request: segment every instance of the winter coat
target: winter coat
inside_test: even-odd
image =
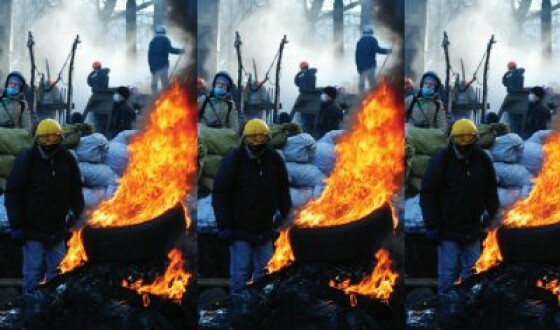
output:
[[[134,109],[128,101],[123,101],[114,103],[111,115],[111,120],[108,133],[111,138],[115,136],[122,131],[132,129],[132,124],[136,118],[136,113]]]
[[[541,101],[537,102],[530,102],[527,114],[525,130],[527,137],[533,134],[534,132],[547,129],[548,122],[551,117],[551,112],[549,108]]]
[[[75,158],[61,145],[50,160],[44,159],[37,145],[21,153],[16,159],[7,180],[5,196],[5,204],[11,229],[23,229],[24,239],[36,240],[47,243],[53,243],[58,242],[66,237],[66,216],[70,210],[78,217],[84,209],[84,198],[82,192],[80,171]]]
[[[486,153],[479,147],[475,145],[473,150],[465,157],[459,158],[451,143],[448,147],[435,154],[430,160],[424,175],[420,195],[420,204],[426,228],[431,229],[439,229],[442,239],[456,241],[462,243],[469,243],[481,238],[481,217],[484,211],[488,212],[492,219],[495,215],[499,207],[496,177],[492,162]]]
[[[328,132],[328,131],[340,129],[340,123],[343,118],[343,112],[339,104],[334,100],[327,102],[321,102],[320,116],[318,129],[321,136]]]
[[[294,83],[299,89],[299,93],[306,92],[311,92],[315,91],[316,87],[316,78],[317,68],[310,68],[309,69],[300,71],[295,75],[294,79]]]
[[[355,54],[355,61],[357,68],[357,72],[362,73],[376,67],[376,54],[390,54],[392,49],[387,49],[379,47],[378,41],[375,37],[368,35],[361,37],[357,44]]]
[[[31,116],[27,103],[23,98],[23,96],[14,98],[10,97],[4,97],[0,98],[0,127],[13,128],[22,128],[27,129],[30,133],[32,129]]]
[[[185,50],[172,47],[170,40],[164,35],[156,35],[152,40],[149,45],[148,54],[148,59],[150,70],[152,74],[159,70],[169,66],[169,61],[168,57],[170,53],[175,54],[183,54]]]
[[[209,127],[218,128],[230,128],[237,132],[239,128],[238,113],[234,104],[229,97],[221,98],[211,96],[203,98],[200,98],[198,106],[199,108],[199,122]]]
[[[228,229],[255,234],[267,234],[273,231],[273,216],[278,209],[285,218],[292,205],[289,189],[288,174],[284,161],[275,150],[268,148],[260,158],[254,159],[249,156],[246,147],[243,143],[240,147],[227,154],[222,161],[218,172],[215,178],[212,197],[212,203],[219,229]]]
[[[88,76],[87,81],[88,84],[91,88],[92,93],[103,91],[107,91],[109,84],[109,76],[110,68],[100,68],[102,69],[92,71]]]
[[[502,79],[502,81],[503,85],[507,88],[507,92],[519,91],[523,89],[524,85],[524,76],[523,76],[525,71],[522,67],[518,69],[512,70],[508,70],[504,75]]]
[[[418,127],[425,128],[438,128],[445,131],[447,125],[445,111],[441,102],[438,97],[430,98],[426,98],[415,96],[408,96],[405,100],[406,122]]]

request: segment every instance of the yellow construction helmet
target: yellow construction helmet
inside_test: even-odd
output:
[[[243,137],[246,143],[250,145],[258,145],[263,144],[268,142],[269,138],[270,130],[267,124],[263,120],[259,119],[250,119],[245,125],[243,131]]]
[[[38,125],[35,131],[35,137],[39,145],[47,146],[56,144],[60,143],[62,139],[63,133],[62,127],[60,125],[56,120],[52,119],[43,119]]]
[[[457,145],[462,146],[473,144],[476,140],[478,131],[476,126],[471,120],[467,119],[460,119],[455,122],[452,127],[450,135],[453,143]]]

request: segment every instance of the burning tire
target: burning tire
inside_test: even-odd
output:
[[[182,205],[177,205],[159,216],[149,221],[135,225],[124,227],[115,227],[99,228],[85,227],[83,233],[83,242],[88,259],[93,262],[131,262],[142,261],[157,258],[164,258],[170,247],[178,237],[186,232],[186,227],[184,211]]]
[[[536,227],[510,228],[503,227],[498,230],[497,236],[500,249],[504,262],[510,263],[517,262],[554,263],[560,263],[560,254],[554,252],[560,239],[560,224],[549,225]]]
[[[369,215],[359,220],[346,224],[337,226],[308,228],[294,227],[290,230],[289,238],[294,254],[296,260],[304,262],[326,262],[330,263],[349,262],[359,260],[373,256],[374,252],[380,248],[383,241],[392,231],[393,222],[391,208],[386,204]]]

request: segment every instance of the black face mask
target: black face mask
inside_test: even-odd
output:
[[[465,146],[456,145],[457,150],[463,154],[466,155],[470,153],[474,148],[475,144],[473,143],[474,144],[464,145]]]
[[[268,145],[266,142],[265,144],[253,145],[247,145],[250,151],[257,155],[260,155],[267,149]]]
[[[43,151],[44,152],[49,155],[53,154],[58,148],[59,145],[58,144],[54,144],[54,145],[43,146],[43,145],[40,146]]]

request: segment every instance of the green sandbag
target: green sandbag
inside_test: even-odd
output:
[[[85,123],[81,123],[77,124],[68,124],[63,127],[63,134],[64,138],[61,144],[68,148],[72,148],[76,147],[79,143],[81,137],[87,136],[95,133],[95,129],[91,124]]]
[[[301,126],[296,123],[286,123],[284,124],[276,124],[272,125],[271,130],[271,138],[270,145],[274,148],[279,149],[283,148],[287,141],[287,138],[301,133],[303,132]]]
[[[205,160],[205,159],[207,155],[207,150],[205,146],[201,144],[197,144],[197,166],[198,164],[197,173],[197,179],[201,179]]]
[[[7,178],[9,174],[13,164],[16,158],[16,156],[10,155],[0,155],[0,177],[5,178]]]
[[[412,166],[412,175],[415,177],[421,178],[423,177],[427,167],[430,159],[431,159],[431,156],[425,155],[415,155],[414,160]]]
[[[496,136],[502,136],[507,134],[510,133],[510,129],[508,125],[509,124],[501,123],[492,123],[494,124],[490,124],[490,126],[492,129],[492,130],[496,132]]]
[[[413,146],[409,143],[405,143],[405,181],[407,181],[410,175],[414,159],[414,150]]]
[[[17,156],[24,150],[31,147],[33,143],[33,139],[29,132],[25,129],[7,128],[0,128],[0,154],[5,155],[10,155]]]
[[[198,185],[200,189],[204,192],[212,192],[213,190],[214,179],[203,176],[198,182]]]
[[[492,146],[494,144],[496,136],[496,132],[493,130],[491,126],[482,124],[478,128],[478,139],[477,144],[483,148],[488,148]]]
[[[219,155],[206,155],[202,171],[202,176],[206,177],[213,178],[215,177],[219,169],[223,157]]]
[[[448,143],[448,138],[446,134],[440,129],[419,128],[410,126],[406,130],[406,141],[411,144],[414,148],[415,154],[419,154],[432,156],[434,154],[438,151],[446,147]]]
[[[202,144],[207,149],[207,153],[211,154],[224,156],[231,150],[238,147],[240,145],[241,139],[237,135],[235,131],[231,129],[221,128],[209,128],[200,124],[198,127],[198,142]]]

